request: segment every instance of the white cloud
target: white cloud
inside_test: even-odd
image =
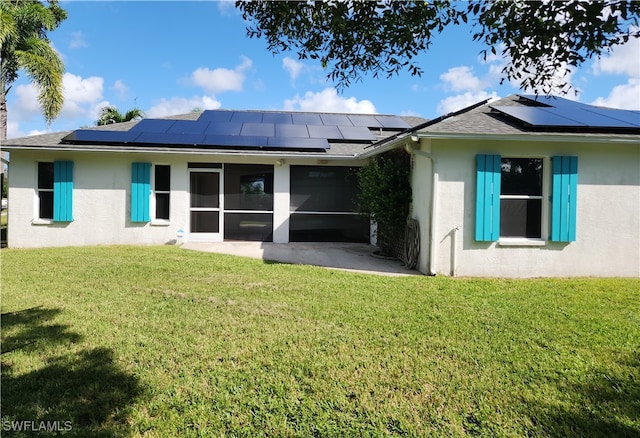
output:
[[[204,96],[195,96],[190,98],[175,97],[168,99],[163,98],[157,103],[145,112],[146,117],[153,118],[187,113],[196,108],[204,110],[207,109],[219,109],[221,106],[221,102],[212,97]]]
[[[236,68],[232,70],[224,68],[217,68],[213,70],[202,67],[195,70],[191,75],[191,79],[193,83],[210,93],[218,93],[228,91],[242,91],[245,78],[245,71],[252,67],[252,61],[246,57],[242,57],[242,62]]]
[[[129,90],[129,89],[126,85],[122,80],[116,80],[112,86],[110,88],[117,94],[120,99],[125,99]]]
[[[301,98],[298,94],[292,99],[285,100],[283,109],[289,111],[343,112],[344,113],[363,113],[372,114],[377,112],[374,105],[370,100],[362,100],[358,101],[355,97],[348,97],[339,96],[335,88],[327,88],[317,93],[311,92],[306,92]]]
[[[14,120],[19,121],[28,120],[41,113],[38,101],[38,90],[31,84],[24,85],[17,85],[12,92],[13,96],[8,95],[8,98],[11,99],[11,111],[9,112]]]
[[[640,110],[640,78],[630,78],[626,84],[615,86],[607,97],[599,97],[590,104],[594,105],[621,109]]]
[[[84,34],[81,32],[72,32],[72,38],[70,43],[69,44],[69,48],[71,49],[75,49],[88,47],[88,44],[86,43]]]
[[[7,128],[7,138],[9,139],[23,137],[25,136],[25,133],[19,129],[19,123],[11,120],[9,120],[11,113],[8,113]]]
[[[295,81],[305,67],[303,63],[297,61],[289,57],[285,57],[282,62],[283,67],[289,74],[291,81]]]
[[[460,110],[486,99],[491,98],[492,100],[499,98],[495,91],[490,93],[485,91],[473,92],[468,91],[462,94],[448,97],[440,101],[438,108],[438,112],[443,115]]]
[[[451,68],[446,72],[440,75],[440,79],[444,82],[446,88],[456,92],[463,91],[468,91],[477,92],[485,88],[489,85],[484,81],[480,79],[473,74],[473,68],[466,66],[459,66]]]
[[[99,103],[103,96],[103,92],[104,78],[95,76],[86,78],[66,72],[63,78],[64,96],[64,104],[60,116],[66,118],[77,118],[91,116],[95,114],[95,106]]]
[[[625,44],[615,47],[609,55],[596,60],[593,66],[593,71],[595,75],[606,74],[622,74],[636,78],[640,77],[640,39],[636,38],[632,38]]]
[[[216,2],[218,11],[221,15],[226,16],[235,15],[239,15],[240,13],[235,7],[235,0],[219,0]]]

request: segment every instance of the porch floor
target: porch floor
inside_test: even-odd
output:
[[[398,260],[377,257],[373,254],[377,249],[374,245],[353,243],[301,242],[281,244],[266,242],[226,241],[217,243],[205,242],[187,242],[182,245],[183,249],[227,254],[285,263],[310,265],[372,274],[393,276],[414,275],[421,275],[418,271],[408,269]]]

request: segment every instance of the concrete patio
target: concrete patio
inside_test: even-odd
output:
[[[183,249],[219,253],[285,263],[310,265],[357,272],[381,275],[394,276],[421,275],[418,271],[408,269],[398,260],[379,257],[373,254],[378,248],[368,244],[323,242],[279,244],[267,242],[226,241],[217,243],[203,242],[187,242],[182,245]]]

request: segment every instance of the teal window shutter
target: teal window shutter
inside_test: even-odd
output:
[[[477,173],[476,208],[475,241],[497,241],[499,237],[500,221],[500,193],[501,171],[501,159],[500,155],[477,155]]]
[[[551,214],[552,218],[551,227],[551,241],[571,242],[576,240],[576,222],[577,188],[578,177],[577,166],[577,157],[573,156],[556,156],[552,158],[552,199]]]
[[[150,208],[149,204],[150,200],[150,177],[151,163],[132,163],[131,206],[131,222],[150,222]]]
[[[53,205],[53,222],[69,222],[73,221],[73,161],[54,161],[54,176],[53,199],[54,207]]]

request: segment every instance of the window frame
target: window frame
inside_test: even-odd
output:
[[[53,161],[36,161],[35,176],[36,182],[35,186],[36,188],[36,194],[34,204],[34,218],[33,223],[43,225],[53,224],[54,222],[53,215],[54,217],[54,197],[55,175],[54,177],[55,167]],[[47,164],[51,166],[51,188],[40,188],[40,164]],[[51,217],[49,218],[42,217],[41,206],[41,193],[44,192],[51,193]]]
[[[172,180],[171,175],[171,165],[163,163],[154,163],[151,167],[150,184],[151,182],[150,209],[150,224],[156,226],[167,226],[171,224],[171,184]],[[168,167],[169,175],[169,190],[156,190],[156,170],[158,166]],[[168,218],[159,218],[157,215],[157,194],[164,194],[168,195]]]
[[[541,199],[540,238],[535,238],[523,236],[502,236],[499,228],[497,244],[501,246],[546,246],[550,230],[550,205],[549,201],[551,192],[551,160],[549,156],[543,155],[526,155],[512,154],[504,155],[500,154],[500,160],[505,159],[538,159],[542,160],[542,166],[541,185],[542,192],[540,196],[536,195],[502,195],[503,188],[501,183],[500,197],[500,212],[501,218],[503,213],[502,204],[503,199]]]

